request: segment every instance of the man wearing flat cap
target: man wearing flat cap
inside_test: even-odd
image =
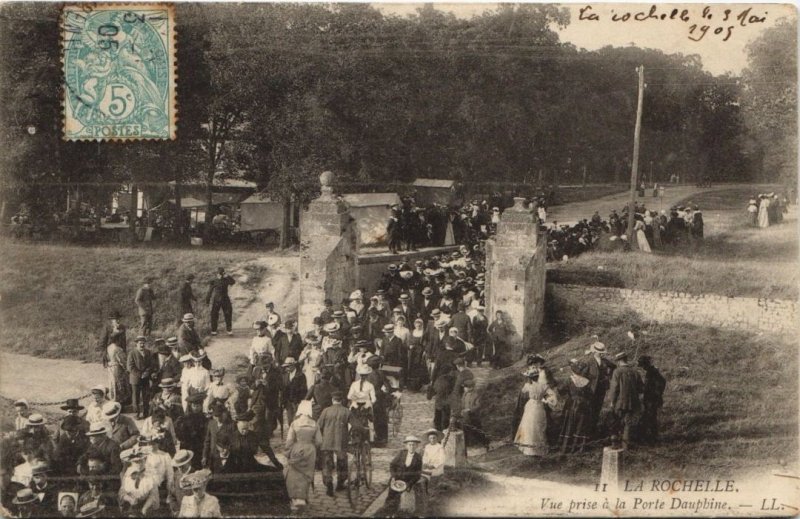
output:
[[[178,341],[178,349],[181,356],[186,355],[194,351],[196,351],[202,346],[200,338],[195,328],[195,317],[193,313],[188,313],[183,316],[181,325],[178,329],[176,334]]]
[[[211,328],[211,334],[216,336],[220,309],[223,313],[228,335],[232,335],[232,307],[230,298],[228,294],[228,287],[236,283],[232,276],[226,274],[224,268],[220,267],[217,271],[217,277],[209,282],[209,287],[206,299],[206,304],[211,306],[210,312]]]
[[[632,437],[631,433],[641,411],[641,403],[639,395],[643,389],[642,380],[636,368],[628,363],[627,353],[621,352],[615,356],[617,367],[612,374],[610,388],[611,405],[617,420],[617,434],[621,433],[623,448],[627,449],[631,443]]]

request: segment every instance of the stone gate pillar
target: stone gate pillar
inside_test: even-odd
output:
[[[514,198],[514,206],[504,211],[495,236],[486,243],[486,266],[487,270],[486,305],[487,316],[491,322],[497,311],[501,311],[512,330],[512,349],[503,355],[503,362],[508,363],[518,360],[526,349],[534,348],[544,314],[545,272],[545,240],[540,240],[537,217],[524,206],[524,198]]]
[[[324,300],[330,297],[336,304],[353,289],[355,268],[355,237],[349,212],[344,204],[333,195],[331,184],[334,174],[327,170],[320,175],[321,195],[310,203],[308,208],[302,212],[300,219],[300,293],[298,315],[298,325],[300,330],[312,329],[313,318],[319,315],[324,307]]]

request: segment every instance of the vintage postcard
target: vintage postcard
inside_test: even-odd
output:
[[[797,24],[795,5],[761,3],[337,3],[259,2],[94,3],[0,2],[0,472],[0,517],[795,517],[800,515],[800,441]]]
[[[176,130],[175,65],[175,28],[174,9],[171,5],[114,3],[110,4],[85,3],[64,6],[61,20],[64,99],[64,140],[111,140],[174,139]]]

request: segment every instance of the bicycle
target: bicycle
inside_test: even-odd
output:
[[[348,499],[352,507],[360,494],[362,484],[366,489],[370,489],[372,484],[372,471],[371,448],[367,431],[367,435],[353,435],[357,437],[351,439],[349,453],[352,457],[352,461],[348,463],[348,483],[347,487]]]

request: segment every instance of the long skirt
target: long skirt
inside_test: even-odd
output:
[[[580,448],[588,441],[591,430],[592,403],[587,399],[580,398],[573,398],[565,409],[560,436],[560,441],[562,445],[562,450],[576,448]]]
[[[546,434],[547,424],[547,417],[544,405],[541,401],[530,399],[525,406],[521,420],[514,439],[514,442],[522,453],[528,456],[544,456],[547,452],[547,438]]]
[[[650,253],[651,249],[647,239],[644,232],[639,229],[636,233],[636,238],[639,249],[644,252]]]
[[[759,209],[758,218],[758,226],[762,228],[767,228],[770,224],[769,214],[767,206],[762,205]]]
[[[287,491],[290,499],[299,499],[308,500],[310,486],[313,482],[316,460],[316,448],[312,443],[295,443],[288,455],[287,463],[284,472]]]
[[[121,365],[107,366],[109,394],[110,399],[125,405],[130,399],[130,390],[126,372]]]

